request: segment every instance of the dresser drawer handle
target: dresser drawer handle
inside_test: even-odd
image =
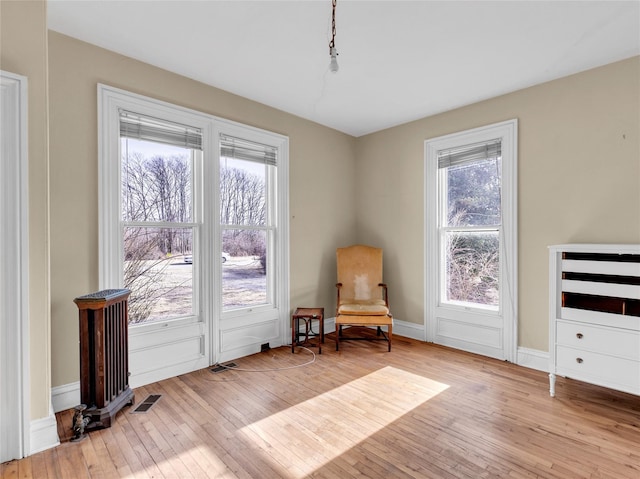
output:
[[[578,339],[582,339],[583,338],[583,334],[581,333],[577,333],[576,336]]]
[[[580,364],[581,363],[583,363],[583,359],[581,358],[576,358],[576,362]]]

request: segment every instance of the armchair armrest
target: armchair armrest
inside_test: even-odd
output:
[[[385,304],[388,308],[388,291],[387,284],[385,283],[379,283],[378,286],[382,288],[383,295],[383,299],[385,302]]]

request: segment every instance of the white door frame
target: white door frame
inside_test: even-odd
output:
[[[0,251],[4,252],[0,266],[0,462],[25,457],[30,449],[29,364],[28,285],[28,194],[27,113],[27,77],[0,70]]]
[[[425,145],[424,181],[425,187],[425,243],[424,247],[425,301],[425,334],[428,341],[488,356],[515,362],[517,353],[518,321],[517,287],[518,272],[517,257],[517,134],[518,124],[517,119],[506,121],[426,140]],[[500,138],[502,146],[502,210],[503,222],[501,239],[500,296],[499,312],[482,314],[466,308],[454,308],[441,303],[440,292],[440,250],[438,228],[438,212],[439,205],[437,156],[439,150],[487,141]],[[470,327],[475,318],[483,318],[474,327]]]

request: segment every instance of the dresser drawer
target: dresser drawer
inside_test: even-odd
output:
[[[640,361],[640,333],[633,331],[586,325],[581,323],[558,321],[556,324],[556,341],[558,345],[567,346],[574,348],[633,360]]]
[[[640,395],[640,362],[627,359],[558,345],[556,349],[556,369],[558,374],[575,379],[621,390]]]

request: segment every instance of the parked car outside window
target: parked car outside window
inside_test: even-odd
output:
[[[226,252],[222,252],[221,255],[221,259],[222,263],[225,263],[229,258],[230,260],[230,255]],[[192,255],[185,255],[184,258],[184,263],[192,264],[193,260]]]

